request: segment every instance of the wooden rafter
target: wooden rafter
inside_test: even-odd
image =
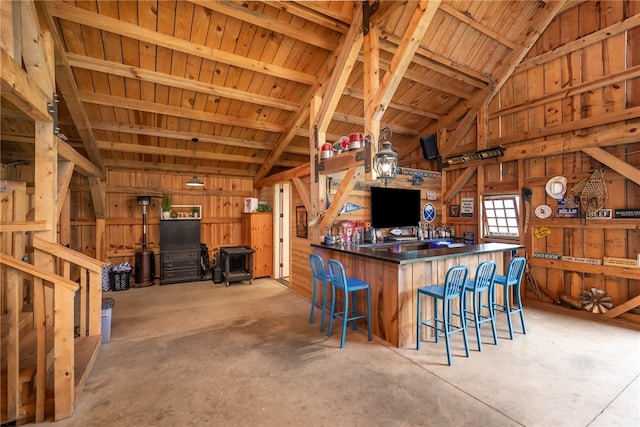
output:
[[[220,0],[191,0],[193,4],[197,4],[207,9],[244,21],[250,22],[258,26],[268,30],[286,35],[294,39],[304,40],[307,43],[333,52],[339,46],[336,42],[330,39],[319,36],[315,33],[301,30],[276,19],[266,17],[265,15],[255,12],[248,8],[237,5],[232,2]],[[268,6],[270,2],[265,2]]]
[[[380,120],[387,108],[392,97],[400,83],[414,55],[440,4],[440,0],[423,0],[418,3],[412,16],[410,23],[394,56],[390,66],[390,70],[386,73],[380,86],[380,89],[372,101],[374,106],[373,120]]]
[[[285,130],[284,126],[273,124],[268,122],[246,119],[238,117],[219,114],[204,111],[181,107],[171,106],[162,104],[123,97],[89,92],[81,92],[81,98],[83,102],[113,107],[117,107],[146,112],[159,114],[172,115],[178,117],[188,118],[233,126],[242,126],[270,132],[274,132],[283,133]]]
[[[74,7],[62,2],[46,2],[51,14],[58,18],[110,32],[177,51],[203,58],[216,61],[252,71],[290,80],[309,85],[315,85],[316,76],[261,61],[253,60],[242,56],[212,48],[167,35],[132,24],[82,9],[78,7]]]
[[[306,121],[310,113],[309,106],[299,112],[286,134],[278,142],[275,149],[266,157],[263,165],[258,171],[256,175],[256,182],[265,177],[271,169],[284,150]],[[356,37],[347,35],[341,44],[335,58],[328,62],[322,77],[318,82],[324,82],[325,78],[330,75],[330,70],[334,70],[341,66],[341,60],[344,64],[343,56],[350,53],[348,41],[354,42],[358,39]],[[307,100],[309,104],[312,98],[327,92],[325,86],[317,84],[313,89]],[[361,6],[355,9],[354,15],[360,12]],[[310,156],[315,154],[311,149]],[[340,94],[344,86],[344,84],[340,88]],[[337,85],[334,90],[338,90]],[[328,86],[332,86],[330,82]]]
[[[179,165],[162,162],[139,161],[116,159],[106,159],[104,162],[106,169],[129,170],[143,172],[155,172],[178,173],[188,174],[193,172],[193,167],[188,165]],[[253,178],[255,174],[254,170],[240,169],[208,167],[198,166],[198,172],[209,175],[215,175],[247,177]]]
[[[196,80],[178,77],[168,74],[125,65],[118,63],[68,53],[67,58],[71,66],[137,80],[144,82],[159,84],[176,87],[213,96],[222,97],[264,106],[292,111],[297,111],[301,106],[297,103],[239,90],[202,82]]]
[[[47,110],[47,104],[52,102],[53,93],[45,94],[38,85],[33,82],[19,64],[12,59],[4,48],[0,48],[0,74],[1,84],[0,88],[3,98],[5,98],[34,120],[47,121],[53,121]]]

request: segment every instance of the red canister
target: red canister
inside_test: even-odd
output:
[[[322,145],[321,152],[321,159],[325,159],[333,157],[334,151],[333,153],[333,148],[332,144],[328,143],[326,143]]]
[[[360,148],[363,146],[364,137],[363,133],[351,133],[349,137],[349,144],[348,146],[349,150]]]

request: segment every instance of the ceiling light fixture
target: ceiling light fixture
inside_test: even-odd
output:
[[[192,142],[194,142],[194,176],[186,182],[186,186],[191,187],[204,187],[204,182],[198,178],[197,173],[197,148],[198,138],[193,137],[195,138],[192,138]]]

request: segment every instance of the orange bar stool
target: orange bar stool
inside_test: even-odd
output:
[[[368,330],[368,341],[372,341],[370,293],[370,287],[368,283],[356,278],[347,278],[345,272],[343,265],[337,260],[329,259],[328,266],[331,277],[332,289],[332,297],[331,308],[328,331],[328,337],[332,334],[333,319],[336,318],[342,320],[342,327],[341,348],[344,347],[347,325],[351,320],[353,323],[353,331],[357,330],[357,325],[356,321],[359,319],[366,319]],[[366,312],[357,309],[356,293],[359,291],[366,291]],[[337,300],[336,289],[341,290],[342,300]],[[337,305],[340,311],[335,310]],[[351,297],[351,303],[348,301]]]
[[[320,332],[324,331],[325,319],[325,315],[327,307],[327,301],[328,285],[331,280],[329,272],[325,270],[324,261],[318,254],[310,254],[309,259],[312,272],[312,286],[311,308],[309,322],[311,325],[314,321],[314,310],[316,307],[321,310],[321,319]],[[322,281],[322,295],[319,299],[318,284]]]
[[[482,323],[489,322],[491,325],[494,345],[497,345],[497,336],[495,322],[495,313],[494,309],[495,295],[494,283],[497,267],[497,263],[493,261],[482,262],[477,268],[474,279],[466,281],[465,290],[471,297],[465,306],[465,319],[475,327],[478,349],[478,351],[482,351],[482,346],[480,330]],[[468,310],[470,301],[473,310]],[[486,297],[485,302],[482,301]]]
[[[506,313],[507,317],[510,339],[513,339],[513,327],[511,317],[514,313],[519,313],[523,334],[526,334],[526,329],[520,291],[522,277],[526,266],[526,259],[523,257],[515,257],[510,261],[505,275],[495,275],[495,284],[503,287],[504,304],[500,304],[494,303],[494,310],[500,312]],[[514,304],[511,303],[511,291],[513,291],[513,299]]]
[[[468,267],[464,266],[456,266],[449,269],[446,274],[444,286],[438,285],[431,285],[418,288],[417,295],[418,299],[417,304],[417,350],[420,350],[421,341],[420,333],[423,326],[433,329],[435,334],[435,342],[438,343],[440,333],[443,333],[445,337],[448,363],[450,367],[452,363],[450,344],[450,336],[457,332],[462,332],[466,355],[469,358],[469,352],[466,323],[464,314],[465,294],[465,286],[468,275]],[[423,296],[432,297],[434,302],[434,317],[425,320],[421,320],[421,301]],[[459,318],[459,325],[451,323],[453,315]],[[458,310],[454,311],[453,300],[457,300],[458,306]],[[442,305],[442,318],[440,318],[439,311],[439,301]]]

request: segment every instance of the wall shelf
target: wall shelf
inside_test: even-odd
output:
[[[170,212],[174,212],[178,214],[177,218],[162,218],[163,211],[161,210],[160,214],[162,219],[169,220],[202,219],[202,205],[172,205]]]

